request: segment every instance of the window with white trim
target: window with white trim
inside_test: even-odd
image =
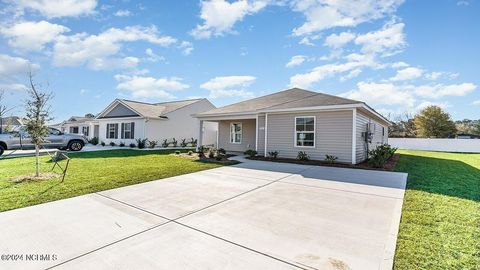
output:
[[[108,139],[118,139],[118,123],[114,123],[116,124],[107,124],[107,128],[106,137]]]
[[[230,126],[230,143],[237,144],[241,144],[242,142],[242,123],[231,123]]]
[[[83,126],[82,129],[82,134],[85,136],[89,136],[89,126]]]
[[[308,116],[302,117],[304,116],[300,117],[295,117],[295,146],[300,147],[315,147],[315,117],[313,116]]]
[[[122,139],[134,139],[134,122],[130,122],[132,123],[122,123]]]

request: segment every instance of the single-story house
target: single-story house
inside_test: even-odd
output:
[[[193,138],[198,140],[200,121],[192,115],[207,111],[216,107],[206,99],[199,99],[183,100],[158,103],[149,103],[120,99],[116,99],[94,118],[98,122],[99,140],[108,144],[111,142],[118,144],[122,142],[127,145],[131,143],[136,143],[136,139],[147,139],[151,141],[157,141],[160,145],[165,138],[170,142],[175,138],[180,146],[181,139],[186,139],[187,143]],[[217,123],[211,123],[203,126],[202,133],[205,143],[213,144],[216,139]]]
[[[296,158],[299,151],[305,151],[311,159],[324,160],[326,155],[333,155],[337,157],[339,162],[356,164],[366,160],[368,150],[388,142],[388,127],[391,123],[384,117],[363,102],[311,91],[295,88],[287,90],[199,113],[195,115],[200,121],[200,129],[205,123],[212,122],[218,123],[217,146],[228,151],[238,151],[242,152],[248,149],[256,150],[259,155],[268,156],[268,152],[278,151],[278,156],[286,158]],[[199,134],[199,144],[203,143]]]
[[[10,116],[8,117],[4,117],[0,118],[0,133],[13,129],[20,127],[20,126],[24,125],[23,119],[21,117],[15,116]]]
[[[72,116],[67,120],[57,124],[51,125],[51,127],[56,128],[65,133],[78,134],[83,135],[89,139],[94,137],[98,137],[98,122],[93,114],[88,114],[84,116]]]

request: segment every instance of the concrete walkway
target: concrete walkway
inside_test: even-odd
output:
[[[77,197],[11,211],[0,213],[0,254],[23,255],[22,259],[2,257],[0,269],[263,269],[391,269],[407,174],[397,173],[285,164],[257,161],[248,161],[239,165],[219,168]],[[44,259],[26,260],[28,254],[50,255]]]

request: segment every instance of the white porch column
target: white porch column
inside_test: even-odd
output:
[[[267,157],[267,145],[268,139],[267,141],[268,133],[268,113],[266,113],[265,116],[265,120],[264,137],[264,157]]]
[[[351,163],[353,164],[357,164],[356,157],[356,130],[357,114],[357,110],[358,109],[354,108],[352,114],[352,145],[351,149],[352,149]]]
[[[199,120],[199,129],[198,140],[196,150],[198,151],[200,146],[204,145],[203,144],[203,120]]]

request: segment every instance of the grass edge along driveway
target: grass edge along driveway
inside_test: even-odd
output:
[[[71,161],[65,180],[62,184],[58,178],[42,181],[32,182],[14,183],[11,179],[16,176],[34,173],[34,157],[22,157],[0,160],[0,212],[38,204],[106,190],[130,185],[199,171],[218,167],[221,165],[201,162],[197,160],[170,155],[175,150],[138,150],[122,149],[116,150],[70,153]],[[41,172],[49,172],[53,164],[48,156],[41,156]]]
[[[405,195],[394,263],[394,269],[429,269],[433,270],[462,269],[480,269],[480,154],[474,154],[400,150],[401,157],[395,170],[409,173],[406,191]]]

